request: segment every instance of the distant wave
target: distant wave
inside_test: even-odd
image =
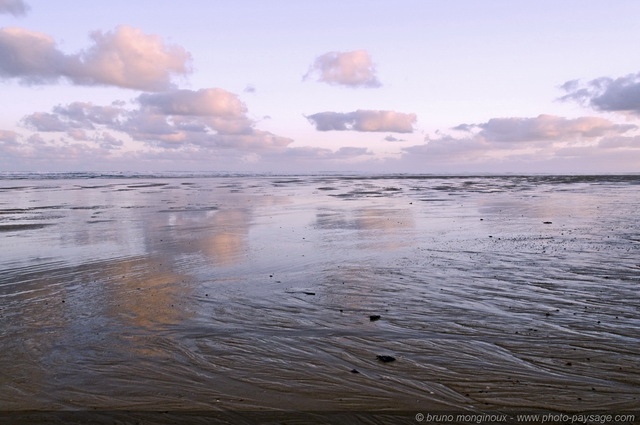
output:
[[[124,179],[147,178],[190,178],[213,177],[242,176],[248,176],[254,174],[242,173],[212,172],[167,171],[163,172],[119,172],[116,171],[112,172],[0,172],[0,179],[15,180],[47,180],[70,179],[106,179],[104,178],[115,179],[120,178]]]
[[[323,177],[330,176],[351,179],[460,179],[477,178],[500,179],[524,179],[531,183],[538,182],[551,183],[574,183],[623,182],[640,184],[640,173],[628,174],[607,174],[597,175],[563,174],[449,174],[379,173],[337,172],[324,171],[312,173],[264,173],[197,171],[174,171],[150,172],[141,171],[75,172],[37,172],[31,171],[10,172],[0,172],[0,180],[57,180],[80,179],[145,179],[200,178],[243,177]]]

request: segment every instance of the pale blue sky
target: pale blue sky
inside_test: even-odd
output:
[[[637,131],[640,98],[633,97],[639,81],[632,78],[621,82],[631,102],[626,111],[592,107],[584,96],[558,101],[564,95],[577,94],[560,88],[567,80],[581,80],[582,87],[600,77],[620,78],[640,74],[640,25],[640,2],[634,1],[312,1],[103,1],[0,0],[0,56],[0,88],[3,99],[0,109],[0,168],[5,169],[174,169],[269,171],[349,170],[406,172],[619,172],[640,171],[640,139]],[[72,57],[88,51],[97,43],[89,35],[98,30],[106,39],[100,59],[109,58],[106,45],[115,46],[116,27],[125,25],[131,30],[119,40],[154,38],[161,49],[175,46],[190,55],[189,72],[169,72],[163,88],[145,86],[141,79],[126,83],[94,69],[87,82],[69,62],[43,84],[28,78],[30,62],[11,69],[7,57],[33,48],[33,32],[50,37],[56,52]],[[217,117],[189,116],[190,124],[207,122],[208,128],[181,132],[174,115],[154,109],[154,124],[170,122],[163,140],[152,139],[155,130],[142,133],[128,114],[145,109],[137,99],[144,93],[172,93],[179,89],[193,91],[220,88],[245,108],[234,112],[245,124],[232,133],[209,120]],[[371,61],[370,73],[381,84],[374,86],[320,78],[320,63],[330,66],[328,60],[317,59],[331,52],[340,59],[340,74],[361,55]],[[77,102],[106,107],[115,101],[122,101],[118,123],[79,123],[53,110]],[[35,125],[34,112],[56,115],[67,127]],[[332,125],[343,130],[318,131],[319,113],[332,112]],[[410,131],[397,132],[395,121],[414,117]],[[362,110],[377,125],[362,124],[353,112]],[[28,5],[26,14],[10,14],[10,5]],[[165,66],[150,55],[151,67]],[[451,129],[462,124],[467,124],[465,132]],[[71,128],[85,133],[71,137]],[[145,129],[152,125],[146,114]],[[105,138],[119,143],[102,144]],[[88,65],[90,54],[81,59]]]

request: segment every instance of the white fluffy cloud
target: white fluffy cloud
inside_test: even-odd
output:
[[[315,77],[318,81],[336,85],[341,85],[351,87],[379,87],[381,84],[376,75],[375,67],[368,53],[364,50],[357,50],[349,52],[329,52],[317,57],[304,78]]]
[[[0,0],[0,14],[4,13],[8,13],[17,16],[24,16],[27,12],[29,10],[29,6],[25,2],[21,0]]]
[[[607,77],[598,78],[585,83],[575,80],[569,81],[562,85],[562,89],[568,93],[560,99],[565,100],[573,100],[601,111],[623,112],[640,114],[640,73],[636,73],[614,79]]]
[[[416,121],[416,115],[411,113],[403,113],[392,111],[370,110],[357,110],[349,113],[329,112],[322,112],[305,117],[315,126],[317,131],[345,131],[350,130],[364,132],[386,132],[409,133],[413,132],[413,126]]]
[[[165,45],[159,36],[143,34],[139,29],[128,26],[119,26],[112,32],[103,33],[98,31],[91,34],[93,46],[77,54],[68,55],[59,50],[54,40],[45,34],[20,28],[0,28],[0,76],[7,78],[16,78],[24,84],[39,84],[55,82],[62,78],[66,78],[75,84],[84,85],[109,85],[149,91],[165,90],[172,87],[171,77],[190,73],[190,54],[181,47]]]

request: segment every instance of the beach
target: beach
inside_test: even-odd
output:
[[[90,410],[274,412],[281,411],[345,412],[532,411],[640,411],[640,176],[389,176],[321,175],[303,176],[99,175],[36,175],[4,177],[0,182],[0,408],[1,412]]]

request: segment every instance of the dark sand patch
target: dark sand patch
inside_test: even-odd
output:
[[[41,229],[53,225],[52,223],[34,223],[32,224],[18,224],[4,225],[0,225],[0,232],[10,232],[14,231],[33,230]]]

